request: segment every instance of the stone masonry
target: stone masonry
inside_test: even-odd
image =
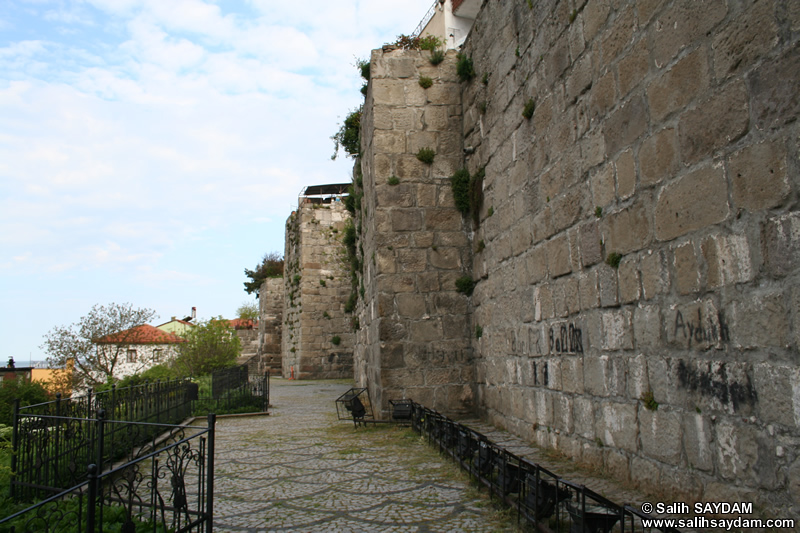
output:
[[[800,515],[800,234],[798,140],[800,136],[800,10],[797,2],[778,0],[534,0],[485,2],[462,52],[473,62],[476,77],[459,85],[453,55],[436,68],[427,63],[427,52],[374,50],[362,124],[363,200],[360,216],[364,293],[356,312],[361,325],[355,340],[355,374],[386,413],[388,399],[406,396],[446,412],[475,408],[489,420],[529,440],[604,469],[611,475],[679,501],[755,501],[773,517]],[[472,174],[485,167],[482,205],[477,230],[455,210],[447,177],[464,164]],[[467,271],[478,282],[471,299],[454,291],[454,280]],[[432,167],[419,162],[413,155],[426,146],[438,153]],[[427,91],[417,83],[421,74],[436,80]]]
[[[282,324],[284,297],[284,278],[272,278],[265,280],[259,291],[258,359],[260,363],[259,373],[269,371],[273,374],[282,374],[281,351]]]
[[[395,50],[386,52],[375,50],[371,58],[371,78],[362,117],[362,142],[363,198],[357,224],[361,224],[360,248],[363,252],[361,279],[366,291],[356,310],[360,328],[357,333],[355,355],[355,378],[359,385],[369,387],[372,401],[386,416],[390,399],[411,398],[426,405],[451,412],[467,412],[473,409],[473,367],[468,315],[469,299],[456,291],[455,280],[471,270],[469,243],[461,213],[455,208],[449,178],[462,164],[460,89],[455,73],[455,53],[451,51],[441,65],[431,66],[428,52]],[[432,165],[421,162],[415,155],[425,147],[436,152]],[[419,83],[420,75],[433,79],[433,85],[425,90]]]
[[[284,265],[283,327],[281,336],[283,376],[304,379],[351,378],[353,374],[353,330],[350,316],[345,315],[344,308],[350,289],[349,273],[343,257],[341,238],[344,228],[350,217],[341,200],[341,196],[329,197],[326,203],[300,196],[298,210],[287,220]]]

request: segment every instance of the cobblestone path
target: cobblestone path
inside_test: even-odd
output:
[[[388,425],[377,425],[355,429],[351,422],[337,421],[334,400],[351,386],[345,382],[327,381],[292,381],[272,379],[271,416],[222,418],[217,421],[214,529],[218,531],[368,532],[373,531],[434,532],[490,532],[515,530],[513,519],[493,509],[486,493],[475,490],[454,464],[441,457],[409,429]]]

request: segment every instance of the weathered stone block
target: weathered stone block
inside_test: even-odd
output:
[[[628,147],[647,130],[647,107],[644,100],[641,96],[636,96],[617,109],[605,122],[604,131],[607,153],[610,156],[614,155],[622,149]]]
[[[626,256],[620,263],[618,270],[619,300],[621,304],[630,303],[640,300],[641,294],[638,263],[638,257],[634,255],[632,256]]]
[[[602,261],[602,248],[600,243],[601,239],[596,221],[580,225],[579,234],[581,260],[584,267],[593,265]]]
[[[718,234],[707,237],[701,244],[701,250],[706,263],[707,278],[706,283],[709,288],[718,288],[729,284],[745,282],[752,280],[755,274],[752,265],[748,241],[746,235],[723,235]]]
[[[763,422],[780,424],[790,428],[800,428],[800,371],[797,367],[777,365],[770,363],[761,363],[754,366],[754,382],[759,401],[758,408],[759,420]]]
[[[571,266],[568,239],[566,233],[551,240],[546,243],[548,268],[551,279],[571,272]]]
[[[600,305],[603,307],[615,307],[619,304],[618,295],[618,283],[616,270],[607,265],[600,265],[596,270],[598,274]]]
[[[629,5],[623,11],[619,12],[613,22],[601,38],[601,44],[602,56],[601,65],[609,65],[613,59],[617,57],[628,44],[632,42],[636,23],[633,6]]]
[[[603,336],[601,344],[603,350],[611,351],[633,349],[633,343],[632,314],[629,309],[623,309],[616,311],[604,311],[601,315],[601,319]]]
[[[596,308],[600,305],[599,296],[599,292],[598,269],[593,270],[581,272],[578,276],[581,309],[586,310]]]
[[[642,185],[652,185],[672,177],[680,168],[677,143],[677,137],[675,129],[670,127],[663,129],[644,140],[639,150],[640,174]]]
[[[554,304],[551,289],[546,285],[538,285],[540,286],[534,287],[533,294],[534,318],[537,322],[546,319],[554,318]]]
[[[608,252],[614,252],[624,255],[641,249],[649,243],[651,238],[651,204],[650,195],[646,194],[628,207],[622,210],[603,217],[601,225],[605,241],[605,247]]]
[[[666,411],[662,409],[651,411],[640,405],[638,414],[639,420],[639,431],[642,447],[642,452],[647,456],[656,460],[673,465],[680,465],[681,457],[682,427],[680,416],[675,412]]]
[[[588,42],[592,40],[606,21],[611,10],[610,0],[599,0],[595,2],[588,2],[585,6],[583,13],[583,21],[584,39]]]
[[[588,119],[598,119],[604,117],[613,106],[616,100],[616,87],[613,72],[608,72],[595,83],[593,85],[589,92],[588,113]]]
[[[730,211],[727,198],[727,187],[722,168],[716,167],[704,167],[686,175],[665,186],[658,197],[655,212],[655,230],[656,238],[663,241],[670,240],[690,232],[724,221],[728,216]]]
[[[633,404],[604,401],[598,411],[597,433],[605,445],[619,448],[631,452],[636,452],[638,448],[638,442],[637,406]]]
[[[732,338],[735,346],[746,349],[757,349],[772,346],[782,348],[789,348],[790,334],[788,315],[782,292],[770,292],[772,293],[752,295],[744,301],[734,303],[733,307],[732,328]]]
[[[656,123],[660,122],[671,113],[681,110],[690,102],[708,89],[709,85],[709,72],[705,49],[701,48],[683,58],[651,83],[646,90],[652,118]]]
[[[659,16],[656,23],[651,25],[653,56],[656,67],[662,68],[685,47],[691,46],[724,18],[727,12],[727,6],[725,0],[711,0],[705,1],[700,4],[691,0],[682,0],[670,6]]]
[[[646,38],[640,38],[629,52],[620,58],[617,68],[618,72],[620,89],[620,95],[624,97],[626,95],[642,82],[649,70],[649,52],[647,47],[648,43]]]
[[[774,449],[754,426],[722,420],[717,422],[715,429],[718,444],[717,451],[717,472],[724,478],[730,480],[739,480],[746,479],[751,483],[764,488],[773,488],[777,484],[775,463],[776,461]]]
[[[662,251],[650,251],[640,257],[640,267],[642,279],[642,283],[643,295],[645,299],[651,299],[658,295],[666,292],[669,287],[669,273],[666,267],[666,263]]]
[[[640,305],[634,309],[633,319],[635,344],[638,349],[645,350],[650,350],[659,347],[662,339],[661,330],[661,318],[660,307],[654,306]]]
[[[715,151],[735,141],[747,132],[749,124],[748,96],[743,82],[733,82],[707,100],[698,104],[695,108],[686,112],[681,116],[679,124],[679,138],[682,160],[687,165],[712,156]]]
[[[800,98],[798,98],[797,88],[800,84],[800,54],[796,54],[796,49],[789,47],[784,55],[773,60],[766,61],[749,76],[749,84],[752,94],[752,107],[756,129],[776,129],[795,120],[800,113]]]
[[[693,244],[691,241],[674,248],[674,255],[675,281],[679,294],[688,294],[699,291],[700,285],[700,273],[698,269],[698,264]]]
[[[404,102],[404,84],[402,81],[389,79],[373,79],[371,82],[371,91],[374,105],[379,106],[383,105],[394,106],[399,102]]]
[[[595,425],[594,402],[589,398],[579,396],[574,399],[573,408],[574,431],[579,435],[590,440],[594,440],[595,436]]]
[[[762,235],[764,250],[764,260],[768,271],[772,276],[781,277],[795,271],[800,259],[800,213],[794,212],[768,219],[764,224]]]
[[[583,394],[584,390],[583,357],[563,357],[561,367],[561,387],[564,392]]]
[[[764,56],[778,42],[778,28],[776,24],[774,12],[775,6],[770,2],[763,1],[755,3],[724,28],[713,41],[715,76],[717,80],[722,80],[731,75],[748,69],[755,61]]]
[[[614,176],[614,171],[613,164],[609,163],[593,174],[590,180],[590,185],[592,193],[592,198],[594,206],[605,207],[612,203],[615,199]]]
[[[664,319],[667,343],[681,349],[707,350],[711,348],[722,349],[731,339],[731,330],[724,312],[718,309],[711,299],[699,300],[687,305],[673,305],[664,315]]]
[[[428,342],[438,340],[442,338],[442,329],[441,320],[437,318],[431,318],[418,321],[414,321],[409,324],[409,339],[414,342]]]
[[[413,207],[415,204],[415,192],[413,184],[400,184],[395,186],[383,185],[376,187],[376,191],[377,199],[376,206],[383,207],[395,206],[398,207]]]
[[[777,141],[771,141],[749,146],[732,155],[729,161],[729,169],[732,186],[732,198],[735,205],[753,211],[775,207],[785,200],[791,190],[788,179],[786,168],[786,160],[787,156],[785,147]]]
[[[405,249],[396,250],[397,254],[396,255],[397,264],[401,272],[422,272],[426,270],[427,263],[426,250],[422,249],[415,249],[403,248]]]
[[[617,195],[620,200],[625,200],[632,196],[635,191],[636,179],[636,174],[635,163],[632,150],[626,150],[620,154],[615,164],[617,189]]]
[[[626,386],[626,393],[628,397],[635,400],[641,398],[644,393],[649,390],[649,383],[647,369],[647,358],[643,355],[636,356],[627,358],[626,363],[627,367]]]
[[[400,154],[406,152],[406,140],[403,132],[391,131],[383,131],[379,130],[374,132],[373,141],[374,149],[378,152],[396,154]]]
[[[407,293],[399,294],[395,297],[397,311],[398,315],[402,317],[416,319],[421,317],[426,314],[426,308],[425,299],[421,294]]]
[[[423,211],[420,209],[407,209],[392,209],[390,212],[392,231],[420,231],[423,227]]]

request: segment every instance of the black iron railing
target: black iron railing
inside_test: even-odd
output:
[[[207,427],[107,421],[101,411],[99,419],[81,419],[77,426],[89,425],[96,436],[96,449],[90,449],[82,470],[82,481],[0,521],[0,531],[19,532],[51,532],[62,531],[92,533],[105,530],[133,531],[143,527],[150,531],[211,532],[213,525],[214,433],[215,415],[208,415]],[[138,433],[156,433],[160,436],[138,450],[138,456],[129,461],[103,468],[107,433],[113,433],[115,425],[147,426]],[[46,422],[49,427],[64,425],[67,418],[44,415],[29,415]]]
[[[23,407],[16,402],[12,443],[12,468],[11,495],[15,500],[22,501],[46,497],[74,486],[85,479],[85,466],[94,461],[102,472],[108,465],[125,457],[131,458],[134,450],[147,444],[161,431],[159,424],[177,424],[188,418],[192,411],[192,383],[186,379],[151,383],[120,389],[114,387],[106,391],[63,399],[59,395],[55,401]],[[100,418],[115,421],[103,435],[103,455],[96,457],[90,455],[99,448],[96,426],[92,421]]]
[[[630,532],[646,531],[641,520],[653,518],[630,506],[617,504],[581,484],[573,483],[542,467],[495,444],[482,434],[416,402],[406,400],[411,406],[411,424],[413,429],[425,437],[442,452],[447,454],[474,478],[487,487],[493,497],[498,497],[517,513],[518,520],[528,522],[541,530],[566,531],[568,526],[571,533]],[[664,533],[680,533],[676,528],[661,529],[651,528]]]

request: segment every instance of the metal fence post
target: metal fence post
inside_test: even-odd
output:
[[[14,481],[16,477],[19,446],[19,419],[20,399],[15,397],[14,402],[14,411],[12,437],[12,447],[11,466],[12,480],[10,488],[10,495],[13,500],[16,496],[15,485]]]
[[[208,433],[207,462],[208,466],[207,471],[207,507],[206,512],[207,516],[206,529],[206,533],[212,533],[213,529],[213,507],[214,485],[214,464],[215,442],[215,429],[216,415],[213,413],[208,413]]]
[[[96,503],[98,488],[98,477],[97,473],[98,469],[96,464],[91,464],[87,467],[89,482],[88,487],[87,520],[85,533],[95,533],[96,509]]]

